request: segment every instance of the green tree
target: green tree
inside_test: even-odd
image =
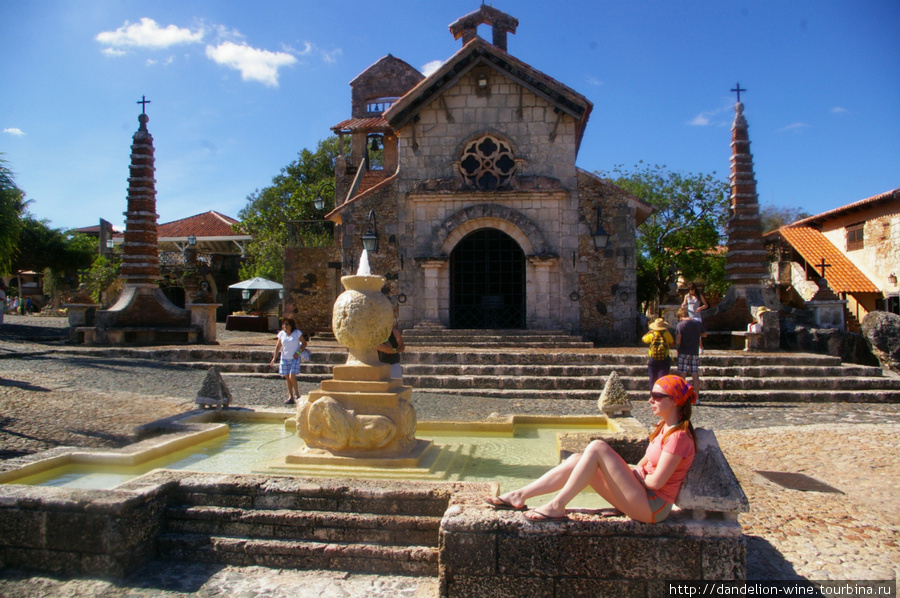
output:
[[[298,158],[282,169],[272,180],[272,185],[261,190],[257,190],[247,198],[248,204],[240,211],[238,231],[254,236],[246,251],[247,260],[241,268],[240,274],[243,279],[258,276],[278,281],[282,281],[284,248],[288,245],[291,233],[287,222],[293,220],[314,220],[322,217],[312,205],[317,192],[324,183],[332,183],[334,175],[334,161],[339,152],[338,138],[333,136],[319,142],[315,152],[305,149],[298,153]],[[334,190],[329,186],[323,189],[323,195],[326,199],[326,206],[333,205],[330,197]]]
[[[724,280],[724,252],[719,251],[729,213],[729,183],[710,174],[685,174],[667,170],[665,166],[651,166],[641,163],[628,171],[617,165],[611,173],[598,173],[630,193],[652,205],[655,211],[637,230],[637,293],[639,302],[663,301],[669,292],[670,285],[679,275],[687,280],[704,279],[708,291],[722,293],[727,286]]]
[[[777,206],[768,203],[761,206],[760,214],[763,233],[767,233],[780,227],[808,217],[812,215],[801,208],[785,206]]]
[[[13,259],[17,249],[20,232],[22,228],[22,218],[26,205],[25,194],[15,183],[13,174],[9,169],[5,160],[0,159],[0,274],[11,272]]]

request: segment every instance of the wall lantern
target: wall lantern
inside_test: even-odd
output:
[[[325,206],[325,200],[322,194],[323,189],[330,186],[333,195],[334,191],[334,185],[331,183],[326,181],[319,186],[316,192],[316,196],[313,201],[313,205],[316,210],[321,211]]]
[[[592,236],[594,244],[596,250],[601,250],[606,248],[610,236],[601,225],[601,216],[602,208],[598,205],[597,212],[597,227]]]
[[[113,249],[115,245],[115,242],[113,238],[108,238],[106,241],[106,245],[107,249]]]
[[[897,276],[892,272],[888,277],[888,281],[890,285],[895,286],[897,285],[897,280],[898,282]]]
[[[251,295],[251,291],[248,289],[244,289],[246,290],[242,290],[242,298],[245,302],[249,300]]]
[[[477,79],[477,83],[479,87],[483,89],[487,87],[488,83],[487,75],[483,72],[478,75]]]
[[[367,230],[362,236],[361,238],[364,249],[368,252],[373,253],[377,253],[378,249],[378,238],[375,214],[374,210],[371,210],[368,216]]]
[[[197,240],[196,236],[192,235],[191,235],[187,237],[187,242],[189,246],[196,246],[197,242]]]
[[[284,299],[284,289],[279,289],[278,293],[279,295],[279,299]]]

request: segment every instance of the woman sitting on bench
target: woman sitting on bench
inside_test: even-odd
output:
[[[650,394],[650,408],[660,420],[650,437],[650,442],[644,457],[633,469],[605,441],[593,440],[582,453],[573,455],[530,484],[497,497],[490,497],[485,501],[496,509],[526,510],[525,501],[532,497],[559,491],[557,495],[547,503],[527,511],[523,516],[532,521],[553,521],[566,520],[566,505],[580,492],[589,485],[611,505],[632,519],[647,523],[659,523],[668,516],[696,452],[696,439],[690,419],[696,394],[681,376],[669,375],[658,379]]]

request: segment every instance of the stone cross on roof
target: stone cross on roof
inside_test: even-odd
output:
[[[142,114],[146,114],[145,110],[146,104],[151,103],[151,101],[147,100],[146,101],[145,95],[142,95],[142,100],[135,103],[142,104]]]
[[[739,83],[737,83],[735,88],[733,88],[729,91],[738,93],[737,94],[737,101],[739,104],[740,100],[740,93],[745,91],[746,93],[747,89],[743,89],[741,88]]]
[[[825,270],[828,267],[832,267],[831,265],[826,263],[824,258],[823,256],[820,263],[815,265],[814,267],[818,269],[821,269],[821,277],[826,279]]]

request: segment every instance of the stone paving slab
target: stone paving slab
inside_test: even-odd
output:
[[[752,579],[897,579],[900,560],[900,504],[896,500],[900,476],[900,404],[719,403],[696,406],[694,424],[712,429],[751,502],[751,511],[739,518],[748,541],[748,577]],[[134,427],[189,409],[206,372],[168,363],[55,354],[62,319],[9,316],[0,330],[0,457],[16,456],[62,445],[94,447],[121,446],[137,440]],[[11,571],[0,572],[0,595],[8,596],[436,596],[436,579],[376,576],[153,562],[118,584],[102,580],[66,580]],[[596,414],[596,400],[514,400],[415,393],[413,399],[422,420],[460,419],[473,421],[513,414]],[[229,378],[236,405],[280,408],[284,392],[283,380]],[[844,491],[845,495],[787,490],[757,475],[755,469],[804,473]],[[274,334],[240,333],[222,339],[227,343],[257,347],[274,345]],[[647,426],[654,422],[646,401],[634,403],[633,415]]]

